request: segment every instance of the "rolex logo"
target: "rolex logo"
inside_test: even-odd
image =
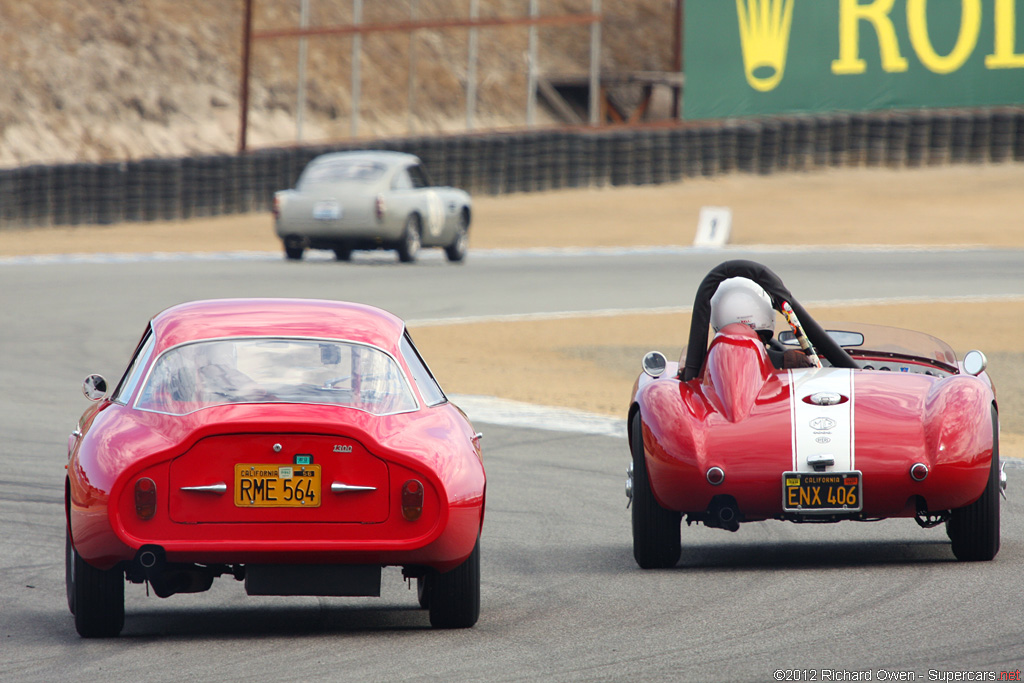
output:
[[[752,88],[764,92],[774,89],[782,79],[786,63],[794,0],[736,0],[745,74],[747,81]]]

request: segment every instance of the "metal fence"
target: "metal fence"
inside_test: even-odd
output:
[[[569,130],[384,140],[327,146],[271,149],[246,154],[146,160],[101,164],[36,165],[0,171],[0,228],[170,220],[270,210],[274,191],[292,187],[302,169],[314,156],[331,151],[372,148],[404,151],[420,155],[435,182],[460,187],[477,194],[500,194],[584,187],[659,184],[734,172],[765,173],[845,166],[882,166],[907,167],[951,163],[1024,161],[1024,109],[835,115],[728,122],[722,125]]]

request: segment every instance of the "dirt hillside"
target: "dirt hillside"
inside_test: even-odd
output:
[[[0,81],[0,168],[40,163],[100,161],[234,152],[238,144],[244,0],[77,0],[0,0],[0,61],[5,75]],[[410,34],[395,32],[367,34],[362,42],[359,136],[396,136],[464,130],[467,29],[418,31],[410,60]],[[672,60],[672,0],[602,0],[602,70],[668,70]],[[250,87],[249,148],[294,143],[296,136],[298,41],[279,39],[254,42]],[[476,128],[505,128],[525,124],[527,29],[515,27],[479,30]],[[309,38],[303,141],[330,141],[350,136],[352,37]],[[538,70],[546,74],[587,74],[589,35],[587,26],[539,28]],[[468,19],[470,0],[363,1],[363,24],[386,24],[419,19]],[[299,0],[253,0],[255,31],[299,26]],[[310,0],[310,27],[351,25],[353,0]],[[529,12],[526,0],[479,0],[480,17],[523,17]],[[539,4],[541,15],[588,14],[592,0],[545,0]],[[410,114],[409,72],[414,75]]]

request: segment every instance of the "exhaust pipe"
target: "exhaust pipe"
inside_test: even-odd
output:
[[[720,498],[716,497],[712,502],[707,511],[705,521],[706,526],[714,528],[719,528],[734,532],[739,529],[740,514],[735,502],[731,497],[727,498]]]
[[[150,550],[145,550],[139,554],[139,564],[145,569],[152,569],[157,563],[157,558],[156,553]]]

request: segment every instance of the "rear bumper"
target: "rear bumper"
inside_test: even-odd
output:
[[[322,241],[341,241],[356,240],[372,243],[397,241],[401,236],[403,226],[374,220],[366,221],[347,221],[343,220],[323,221],[304,220],[298,221],[278,219],[275,223],[275,232],[279,238],[296,235],[304,238],[312,244]]]

